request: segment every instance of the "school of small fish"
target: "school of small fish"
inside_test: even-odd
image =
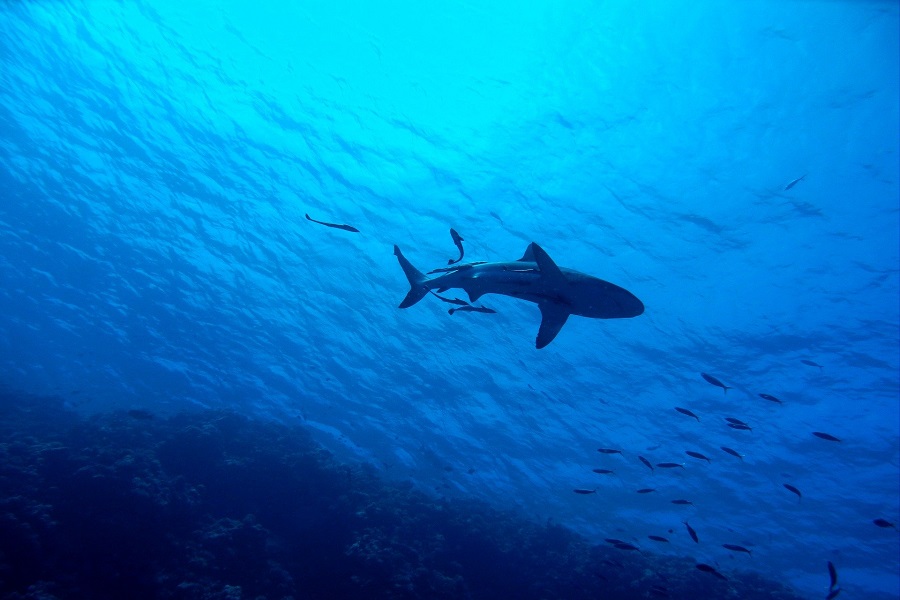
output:
[[[826,600],[833,600],[843,590],[838,584],[837,570],[832,562],[828,560],[827,567],[830,579]],[[652,472],[657,468],[664,469],[686,469],[684,462],[659,462],[654,465],[646,456],[636,455],[637,459]],[[735,430],[752,432],[752,426],[737,417],[724,417],[724,424]],[[604,540],[616,549],[641,552],[640,547],[625,540],[609,538]],[[716,567],[705,563],[696,563],[697,569],[723,581],[729,580]],[[721,547],[733,553],[753,556],[753,550],[742,545],[724,542]],[[711,385],[723,389],[723,394],[733,387],[725,385],[719,378],[707,373],[700,373],[701,378]],[[684,455],[711,465],[713,460],[697,450],[684,450]],[[812,430],[811,435],[819,439],[830,442],[841,443],[841,439],[830,433]],[[799,488],[791,483],[783,482],[782,487],[796,496],[798,503],[802,501],[803,495]],[[700,417],[688,408],[676,406],[673,410],[700,423]],[[685,519],[682,523],[694,543],[701,544],[697,531]],[[876,518],[871,522],[876,526],[883,529],[897,529],[894,523],[882,518]],[[659,597],[668,597],[668,590],[660,585],[654,585],[648,590],[651,595]],[[602,455],[616,455],[625,456],[625,450],[605,447],[596,449]],[[719,446],[723,452],[743,462],[745,455],[730,447]],[[758,398],[778,404],[783,404],[782,400],[768,393],[759,393]],[[670,543],[669,538],[655,534],[648,534],[647,539],[659,543]],[[693,506],[693,501],[682,498],[670,499],[672,505]],[[599,488],[587,489],[574,489],[576,494],[596,494]],[[808,359],[804,359],[800,361],[805,365],[823,369],[823,365]],[[592,472],[602,474],[612,474],[613,470],[602,468],[594,468]],[[635,491],[639,494],[647,494],[656,492],[656,488],[643,488]]]
[[[492,309],[482,306],[475,306],[457,298],[447,298],[431,291],[434,296],[447,303],[455,305],[447,313],[467,312],[496,313]],[[828,561],[827,565],[830,581],[826,600],[834,600],[843,590],[838,585],[837,571],[832,562]],[[640,462],[652,472],[657,468],[664,469],[685,468],[685,464],[676,462],[661,462],[654,465],[644,456],[636,455]],[[457,263],[464,257],[463,239],[456,230],[450,228],[451,237],[459,252],[458,258],[448,260],[448,266]],[[331,228],[359,234],[359,229],[352,226],[315,220],[306,214],[306,220]],[[725,423],[730,429],[753,432],[752,426],[735,417],[724,417]],[[724,394],[734,387],[725,385],[719,378],[701,371],[700,377],[711,385],[722,389]],[[620,550],[641,552],[639,547],[623,540],[607,538],[606,542]],[[704,563],[697,563],[695,568],[726,582],[728,578],[712,566]],[[733,553],[744,553],[752,558],[752,551],[742,545],[726,543],[720,546]],[[811,435],[826,441],[840,443],[841,439],[827,432],[813,431]],[[712,464],[712,459],[695,450],[683,450],[686,455],[697,460]],[[668,590],[663,586],[655,584],[648,590],[652,596],[668,597]],[[875,518],[872,523],[882,529],[897,529],[895,524],[883,518]],[[685,519],[683,523],[692,541],[700,545],[699,536],[694,528]],[[700,417],[688,408],[675,406],[674,410],[701,423]],[[801,490],[791,483],[783,482],[783,488],[796,495],[799,503],[803,497]],[[580,495],[596,495],[600,487],[572,489],[574,493]],[[729,447],[721,446],[722,451],[743,462],[745,455]],[[784,403],[781,399],[768,393],[758,393],[759,398],[780,405]],[[597,448],[601,455],[625,455],[621,449],[608,448]],[[674,505],[693,506],[693,501],[680,498],[669,501]],[[824,366],[810,359],[801,359],[802,364],[823,370]],[[670,543],[668,538],[650,533],[648,539],[660,543]],[[593,473],[604,475],[616,475],[612,469],[594,468]],[[783,190],[789,190],[806,177],[804,175],[787,184]],[[635,491],[639,494],[656,493],[656,488],[643,488]],[[428,274],[451,270],[450,266],[446,269],[435,269]],[[614,561],[606,561],[615,566],[622,567]]]

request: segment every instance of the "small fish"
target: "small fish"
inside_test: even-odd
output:
[[[698,452],[692,451],[684,451],[687,455],[698,459],[708,461],[706,462],[711,463],[710,459],[704,455]]]
[[[598,488],[591,489],[575,488],[577,489],[573,489],[574,493],[582,495],[592,494],[596,493]]]
[[[790,484],[784,483],[783,486],[790,491],[794,493],[798,496],[798,502],[802,499],[802,495],[799,489],[794,486]]]
[[[817,367],[821,370],[823,369],[823,365],[819,364],[816,362],[811,360],[803,359],[799,362],[808,366]]]
[[[457,263],[461,261],[464,255],[464,251],[462,243],[464,240],[455,229],[451,228],[450,232],[453,242],[458,249],[460,254],[456,260],[450,259],[448,261],[448,265]]]
[[[729,454],[738,458],[743,462],[743,456],[745,456],[738,453],[738,452],[730,448],[726,447],[722,446],[724,447],[720,447],[723,451]]]
[[[657,463],[656,467],[665,468],[677,468],[679,467],[684,469],[684,464],[682,463],[664,462],[662,463]]]
[[[825,440],[837,442],[841,442],[841,440],[834,436],[827,433],[821,432],[812,432],[813,435],[820,438]]]
[[[769,401],[781,404],[784,403],[780,399],[776,397],[769,394],[764,393],[760,393],[759,396],[760,397],[768,401]]]
[[[496,311],[487,307],[479,306],[466,305],[464,306],[460,306],[457,308],[452,308],[448,309],[448,314],[452,315],[456,312],[474,312],[490,314],[496,314]]]
[[[752,428],[745,424],[741,424],[729,423],[728,425],[729,427],[737,430],[748,431],[752,431]]]
[[[651,493],[655,491],[655,488],[643,488],[638,490],[637,491],[638,494],[644,494]]]
[[[731,417],[726,417],[725,420],[730,423],[738,425],[748,426],[746,423],[738,419]]]
[[[715,568],[707,564],[701,563],[696,565],[696,568],[702,571],[713,575],[723,580],[727,580],[727,578],[716,570]]]
[[[878,518],[872,521],[877,526],[883,528],[895,528],[896,530],[896,525],[893,523],[881,518]]]
[[[648,535],[648,538],[654,541],[665,543],[669,543],[668,539],[664,537],[655,535]]]
[[[678,499],[676,500],[672,500],[671,502],[672,504],[681,505],[692,505],[694,504],[690,501],[682,499]]]
[[[605,469],[601,469],[597,468],[599,469],[593,469],[592,471],[595,473],[600,474],[613,475],[614,471],[613,470]]]
[[[650,462],[645,458],[642,456],[638,456],[639,460],[647,467],[653,472],[654,468]]]
[[[841,592],[843,588],[836,588],[832,590],[831,590],[827,596],[826,595],[826,600],[832,600],[838,596]]]
[[[838,577],[836,569],[831,561],[828,561],[827,564],[830,580],[830,584],[829,589],[832,590],[834,589],[838,582]]]
[[[460,306],[469,306],[469,303],[463,300],[456,298],[447,298],[436,293],[432,291],[430,291],[431,294],[444,302]]]
[[[697,535],[695,531],[689,524],[687,521],[682,522],[685,526],[690,536],[694,542],[699,544],[699,540]]]
[[[612,449],[606,448],[598,448],[597,451],[604,454],[622,454],[621,450]]]
[[[323,225],[327,227],[338,229],[350,232],[354,232],[359,233],[358,229],[349,225],[343,224],[339,224],[331,223],[320,221],[313,219],[307,214],[305,214],[306,219],[315,223]]]
[[[706,373],[701,373],[702,378],[712,385],[723,388],[723,393],[727,394],[727,390],[732,388],[724,384],[719,380],[715,377]]]
[[[640,551],[640,549],[632,544],[623,542],[623,543],[614,544],[613,546],[618,549],[624,550],[635,551]]]
[[[727,544],[722,544],[723,547],[729,550],[736,552],[742,552],[746,553],[752,557],[752,552],[748,549],[744,547],[739,545]]]
[[[687,409],[679,407],[675,407],[675,410],[683,414],[696,419],[699,423],[700,420],[698,416],[691,411]]]
[[[791,189],[806,177],[807,174],[805,174],[800,177],[793,180],[784,186],[783,191],[787,191]]]
[[[627,542],[614,538],[605,538],[604,541],[612,545],[618,544],[622,544],[627,543]]]

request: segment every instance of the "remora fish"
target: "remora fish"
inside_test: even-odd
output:
[[[491,314],[495,314],[497,312],[495,310],[482,306],[463,305],[456,308],[452,308],[448,309],[448,314],[452,315],[456,312],[474,312]]]
[[[455,229],[451,228],[450,233],[453,241],[455,245],[458,249],[460,254],[458,258],[454,260],[449,258],[448,265],[451,265],[460,262],[464,256],[464,251],[462,243],[464,240]]]
[[[359,233],[358,229],[349,225],[343,224],[339,224],[331,223],[320,221],[313,219],[307,214],[305,214],[306,219],[311,221],[315,223],[323,225],[327,227],[338,229],[350,232],[354,232]]]
[[[410,284],[410,290],[398,307],[407,308],[417,303],[431,290],[464,289],[472,303],[485,294],[500,294],[536,303],[541,312],[542,320],[536,339],[536,349],[544,348],[557,336],[570,314],[602,319],[635,317],[644,313],[644,305],[639,299],[625,289],[608,282],[574,270],[559,267],[539,245],[531,242],[520,260],[463,266],[429,278],[413,266],[403,255],[398,246],[394,245],[394,252]]]

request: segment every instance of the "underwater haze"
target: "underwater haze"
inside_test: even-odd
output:
[[[408,482],[428,498],[479,502],[538,522],[562,525],[594,545],[609,537],[641,548],[645,560],[686,558],[731,578],[745,571],[788,586],[801,597],[898,598],[900,590],[900,293],[900,19],[895,1],[612,2],[225,2],[10,0],[0,3],[0,382],[6,403],[53,396],[84,417],[132,410],[136,420],[220,411],[303,429],[342,461],[369,464],[384,482]],[[545,283],[540,303],[491,293],[475,298],[454,287],[409,307],[397,308],[411,288],[393,247],[421,271],[469,277],[488,263],[518,261],[534,241],[556,265],[619,285],[644,303],[638,317],[599,319],[572,315],[546,348],[535,348],[543,311],[571,305]],[[550,266],[532,259],[501,268],[504,276],[550,278]],[[664,588],[635,587],[633,597],[676,595]],[[726,582],[709,594],[729,595]],[[829,582],[829,560],[840,582]]]

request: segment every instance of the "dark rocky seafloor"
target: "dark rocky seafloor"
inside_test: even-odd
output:
[[[224,412],[200,412],[163,418],[141,410],[81,417],[65,408],[62,400],[0,391],[0,599],[132,598],[177,599],[497,598],[538,599],[725,598],[796,599],[791,591],[754,573],[729,573],[727,582],[697,570],[692,560],[635,553],[594,545],[562,526],[535,522],[473,501],[429,497],[406,483],[381,480],[374,469],[362,464],[342,464],[313,440],[303,425],[287,426]]]

